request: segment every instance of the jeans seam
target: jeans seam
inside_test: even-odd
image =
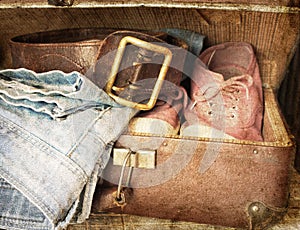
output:
[[[101,111],[99,115],[91,122],[89,126],[79,138],[79,142],[78,140],[70,149],[67,154],[68,157],[71,158],[73,154],[82,141],[86,138],[87,134],[92,130],[92,128],[99,119],[101,119],[105,112],[106,112],[112,108],[110,107],[107,108]],[[106,144],[100,137],[100,142],[104,143],[104,146],[106,146]]]
[[[27,187],[21,185],[21,183],[17,180],[4,171],[0,169],[1,175],[8,181],[13,181],[17,190],[20,190],[17,188],[22,187],[22,194],[24,191],[32,197],[34,198],[34,201],[27,197],[28,200],[34,204],[38,205],[39,209],[42,209],[47,211],[48,215],[50,214],[51,218],[53,218],[53,213],[55,213],[50,207],[37,199],[35,194],[34,194],[26,188]],[[19,186],[20,184],[21,186]]]
[[[5,120],[0,120],[0,125],[2,124],[1,123],[10,130],[15,132],[18,136],[22,138],[38,148],[48,155],[54,158],[59,160],[61,163],[65,163],[64,166],[65,166],[74,173],[81,177],[81,179],[85,180],[86,174],[79,166],[68,157],[58,150],[52,146],[50,147],[49,144],[45,144],[44,141],[39,138],[33,134],[29,132],[30,134],[30,135],[24,133],[24,132],[28,133],[28,131],[19,126],[11,121],[8,120],[4,117],[0,115],[0,117]],[[83,172],[84,176],[83,177],[81,173],[77,173],[76,170],[77,170],[79,169]],[[58,157],[56,153],[54,152],[61,153],[59,154],[63,155]],[[51,150],[50,148],[51,148],[55,150],[55,151]],[[29,136],[31,135],[32,137]]]
[[[6,118],[0,115],[1,120],[0,121],[0,125],[2,125],[10,130],[15,132],[15,134],[27,141],[41,150],[49,156],[57,160],[73,173],[77,175],[82,181],[87,181],[87,176],[84,170],[78,165],[69,158],[57,150],[56,151],[50,150],[54,147],[46,146],[42,139],[40,139],[33,134],[31,137],[26,133],[29,132]],[[53,213],[55,213],[49,206],[45,204],[37,198],[38,196],[30,191],[26,187],[22,185],[17,178],[14,178],[10,175],[0,168],[0,172],[5,180],[9,181],[13,180],[17,187],[22,187],[23,191],[24,191],[32,197],[30,200],[41,208],[47,211],[49,216],[49,213],[52,218],[54,217]],[[55,151],[61,153],[62,157],[58,157]],[[84,173],[78,173],[77,169]],[[70,162],[63,158],[66,157]],[[73,166],[72,164],[76,165],[77,167]],[[34,201],[31,200],[33,197]]]
[[[41,221],[34,219],[22,219],[14,217],[10,217],[3,215],[1,217],[0,215],[0,219],[4,219],[5,221],[5,219],[10,220],[17,220],[19,222],[27,222],[31,221],[29,222],[40,223],[45,223],[43,222],[47,219],[45,218],[43,218],[43,221]]]
[[[24,188],[23,189],[22,191],[24,191],[25,190],[27,194],[31,194],[29,195],[34,198],[34,200],[33,202],[30,198],[26,197],[31,203],[38,205],[39,209],[42,208],[47,210],[48,214],[52,214],[50,215],[53,216],[52,213],[54,213],[54,211],[49,207],[42,202],[37,199],[35,195],[26,188],[19,183],[20,182],[16,180],[5,171],[0,168],[0,172],[2,177],[9,182],[10,180],[14,181],[15,185],[15,189],[19,191],[24,196],[23,192],[17,189],[20,187]],[[20,185],[22,186],[19,186]]]
[[[17,220],[18,225],[21,224],[25,224],[29,222],[29,221],[22,220],[13,218],[4,217],[0,217],[0,227],[2,223],[5,227],[9,226],[5,223],[12,223],[16,222],[13,220]],[[43,223],[39,222],[42,223],[34,228],[32,229],[37,229],[38,226],[38,230],[48,230],[51,228],[43,226],[42,228],[42,224]],[[37,222],[35,221],[30,221],[31,223],[33,222]],[[14,229],[18,229],[20,228],[16,228]],[[40,226],[41,225],[41,228]]]

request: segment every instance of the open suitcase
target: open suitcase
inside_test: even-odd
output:
[[[238,11],[207,10],[200,14],[208,25],[196,29],[206,36],[209,45],[228,40],[234,41],[238,40],[247,41],[254,45],[259,61],[261,73],[264,85],[264,104],[265,108],[263,126],[263,142],[212,139],[208,138],[185,138],[177,136],[164,136],[135,133],[124,133],[115,145],[111,161],[102,176],[104,181],[97,191],[94,202],[94,211],[103,211],[201,223],[241,228],[258,229],[264,229],[279,221],[285,213],[287,208],[289,178],[294,149],[294,145],[283,121],[276,100],[276,92],[288,60],[283,65],[282,45],[278,51],[278,43],[282,44],[282,38],[274,27],[268,25],[284,23],[286,14]],[[125,168],[125,157],[130,151],[134,153],[130,159],[133,163],[127,165],[127,174],[130,174],[130,188],[123,188],[122,198],[116,202],[116,193],[120,191],[121,181],[125,180],[124,172]],[[211,155],[218,154],[212,166],[203,173],[199,172],[202,159],[205,154]],[[193,21],[192,16],[188,15],[184,20]],[[293,49],[294,44],[290,44],[289,52]],[[221,15],[226,15],[226,18],[217,18]],[[273,40],[269,39],[270,33]],[[294,16],[290,15],[289,20]]]
[[[183,1],[169,2],[155,2],[156,5],[142,3],[148,7],[141,7],[134,2],[129,8],[122,8],[122,3],[115,2],[114,8],[101,2],[95,3],[96,8],[82,10],[79,5],[54,12],[50,9],[29,10],[31,14],[24,14],[27,19],[34,18],[41,14],[56,15],[64,15],[73,13],[85,23],[77,27],[90,26],[88,19],[80,16],[90,13],[91,19],[101,15],[101,20],[94,27],[141,29],[151,30],[159,28],[176,27],[196,31],[206,36],[206,47],[227,41],[245,41],[251,43],[255,49],[263,81],[265,109],[263,127],[264,142],[259,142],[202,138],[184,138],[177,136],[156,136],[127,133],[121,136],[115,146],[115,154],[123,157],[129,147],[135,152],[150,154],[153,157],[156,169],[133,169],[131,180],[132,189],[127,190],[125,207],[114,206],[112,194],[118,187],[110,185],[105,188],[105,183],[99,183],[94,199],[93,212],[105,211],[153,217],[251,229],[263,229],[277,222],[286,212],[289,193],[289,180],[295,146],[282,117],[276,99],[277,90],[284,76],[288,64],[292,56],[299,37],[299,12],[297,8],[284,3],[277,7],[272,1],[258,2],[250,6],[244,3],[229,4],[216,1],[212,3],[203,2],[191,3]],[[202,158],[206,152],[213,153],[217,150],[219,154],[212,166],[203,173],[198,172]],[[113,165],[113,155],[111,163],[107,168],[103,177],[115,181],[119,180],[122,166]],[[16,15],[23,10],[12,8],[2,12],[4,17],[12,14]],[[51,29],[59,29],[73,26],[71,22],[52,25]],[[42,30],[42,26],[52,24],[44,18],[35,29]],[[149,187],[135,185],[135,177],[138,182],[147,180]],[[157,175],[165,174],[165,181],[156,181]],[[33,32],[29,27],[17,34]],[[10,61],[7,57],[2,66],[10,66]],[[12,37],[11,32],[6,33]]]

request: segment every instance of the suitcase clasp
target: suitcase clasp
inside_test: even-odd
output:
[[[140,168],[151,169],[155,169],[156,157],[156,151],[154,150],[139,150],[136,152],[129,152],[131,153],[126,161],[126,165],[125,166],[129,167]],[[113,164],[115,165],[119,165],[119,166],[123,165],[126,158],[129,150],[124,148],[114,148],[113,151]]]
[[[137,151],[139,152],[134,152],[130,150],[121,148],[114,148],[113,151],[113,164],[116,165],[121,165],[122,167],[118,184],[118,188],[116,192],[113,193],[114,201],[114,202],[117,206],[124,207],[126,204],[125,193],[124,193],[122,184],[126,166],[129,167],[129,170],[127,178],[125,185],[125,187],[128,187],[130,183],[131,176],[133,168],[143,168],[154,169],[155,167],[155,163],[156,151],[143,150]]]

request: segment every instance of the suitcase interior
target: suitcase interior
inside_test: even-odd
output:
[[[273,169],[266,169],[266,176],[271,178],[275,185],[266,191],[276,193],[268,202],[272,203],[275,208],[283,208],[287,206],[289,192],[288,187],[289,177],[289,170],[292,166],[293,154],[295,148],[294,141],[282,116],[277,102],[278,90],[283,80],[286,76],[288,67],[299,43],[300,22],[299,17],[299,1],[265,1],[257,0],[250,3],[244,0],[236,1],[187,1],[183,0],[165,1],[131,1],[127,2],[121,1],[75,1],[72,7],[56,7],[48,5],[47,2],[35,0],[17,2],[9,0],[1,0],[0,5],[0,68],[11,68],[11,57],[9,43],[10,38],[23,34],[51,30],[70,28],[88,28],[92,27],[140,29],[153,30],[161,28],[181,28],[196,31],[206,36],[205,47],[228,41],[244,41],[252,44],[256,54],[263,82],[265,106],[263,129],[264,142],[255,142],[239,140],[223,140],[204,138],[182,138],[178,136],[163,137],[137,134],[126,134],[121,137],[117,145],[122,145],[121,141],[131,140],[149,142],[150,139],[155,142],[177,144],[183,141],[187,143],[193,143],[197,146],[206,146],[212,143],[224,143],[225,148],[230,148],[234,149],[243,148],[250,162],[254,163],[257,156],[262,156],[263,161],[274,161]],[[122,220],[112,213],[107,216],[99,217],[98,221],[103,220],[105,224],[100,225],[105,229],[110,229],[114,217],[117,222]],[[154,220],[140,218],[138,221],[134,219],[142,229]],[[215,219],[210,221],[214,224],[227,226],[233,223],[229,221],[219,221]],[[163,229],[164,223],[169,226],[170,222],[154,222],[158,228]],[[97,217],[94,213],[91,217],[93,227],[97,226]],[[187,227],[202,229],[201,225],[186,223]],[[226,151],[233,160],[239,156],[231,151]],[[93,212],[97,213],[97,194],[96,192]],[[74,229],[88,229],[81,225],[73,225]],[[294,95],[290,95],[285,101],[292,100]],[[243,221],[235,226],[247,225]],[[172,227],[181,229],[179,224]],[[252,172],[255,173],[255,169],[251,168]],[[229,214],[227,218],[233,218]],[[262,164],[260,170],[263,171]],[[278,177],[281,182],[277,182]],[[273,187],[277,191],[272,191]],[[107,218],[111,218],[108,222]]]

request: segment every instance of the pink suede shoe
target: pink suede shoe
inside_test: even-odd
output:
[[[185,89],[181,87],[177,87],[176,94],[172,96],[168,95],[165,100],[158,100],[154,108],[148,111],[140,112],[136,117],[132,118],[129,124],[128,128],[128,132],[153,134],[160,135],[177,135],[180,129],[180,118],[182,111],[183,106],[187,104],[186,103],[187,95]]]
[[[190,95],[192,102],[188,107],[185,112],[186,123],[182,126],[181,135],[192,135],[188,130],[190,126],[203,126],[205,131],[208,127],[224,132],[224,138],[233,137],[239,139],[258,141],[263,141],[261,132],[263,112],[263,102],[262,85],[257,62],[251,45],[243,42],[230,42],[207,48],[199,57],[201,61],[196,61],[191,83],[191,90]],[[211,137],[203,133],[199,133],[200,136]]]

